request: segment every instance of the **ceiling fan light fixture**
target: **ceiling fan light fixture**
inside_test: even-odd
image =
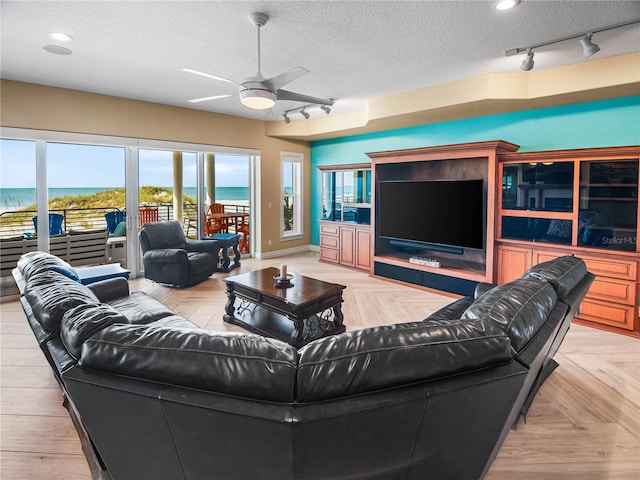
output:
[[[252,109],[261,110],[272,108],[276,102],[276,94],[268,90],[249,88],[239,92],[240,102],[247,107]]]

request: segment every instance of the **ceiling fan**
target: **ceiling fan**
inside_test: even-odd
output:
[[[239,86],[239,97],[242,104],[250,108],[262,110],[273,107],[277,100],[286,100],[321,105],[330,106],[334,105],[334,100],[314,97],[281,89],[281,87],[310,72],[302,67],[298,67],[265,80],[261,73],[260,52],[260,28],[266,24],[269,18],[266,13],[254,12],[249,17],[252,24],[257,27],[257,73],[253,76],[239,82],[189,68],[181,69],[185,72],[198,75],[233,84]],[[190,103],[196,103],[228,97],[234,95],[217,95],[189,100]]]

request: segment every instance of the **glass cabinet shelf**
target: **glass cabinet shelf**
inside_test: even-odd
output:
[[[559,161],[504,162],[501,169],[502,182],[499,225],[501,238],[603,249],[626,251],[637,251],[639,159],[607,159],[602,157],[594,160],[565,158]]]
[[[502,208],[513,210],[527,210],[571,212],[573,207],[573,179],[574,175],[572,162],[530,162],[505,165],[503,169],[502,184]]]
[[[638,202],[638,159],[618,161],[584,161],[580,163],[580,193],[579,200],[580,206],[579,219],[578,245],[619,250],[636,250],[637,236]]]
[[[352,166],[321,167],[322,173],[322,220],[370,225],[371,195],[371,170],[369,165],[363,166]]]

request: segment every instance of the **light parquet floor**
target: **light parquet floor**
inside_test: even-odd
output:
[[[488,475],[486,480],[562,480],[566,479],[597,480],[636,480],[640,478],[640,340],[573,325],[556,357],[560,365],[541,389],[534,402],[525,423],[521,422],[517,431],[511,431]],[[0,304],[0,480],[89,480],[90,476],[75,430],[61,402],[61,393],[31,333],[18,301]],[[317,254],[309,253],[268,260],[244,259],[241,268],[227,275],[288,263],[289,271],[347,285],[343,310],[348,330],[422,319],[453,300],[448,297],[369,277],[365,273],[317,262]],[[180,290],[158,286],[143,279],[132,280],[130,289],[146,291],[162,301],[176,312],[204,328],[216,331],[240,330],[223,323],[222,317],[226,300],[224,278],[227,274],[218,273],[196,287]]]

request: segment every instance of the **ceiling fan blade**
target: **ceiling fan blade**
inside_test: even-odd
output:
[[[323,105],[332,106],[336,102],[332,99],[325,99],[306,95],[288,91],[280,89],[276,92],[278,100],[285,100],[296,101],[305,103]]]
[[[184,72],[193,74],[209,78],[216,80],[234,84],[236,85],[241,86],[241,84],[235,81],[214,75],[199,71],[188,68],[183,68],[182,71]]]
[[[187,101],[190,103],[198,103],[207,101],[212,100],[230,97],[234,95],[226,94],[228,95],[221,95],[205,97],[189,100]]]
[[[262,81],[262,83],[272,89],[272,91],[277,91],[281,87],[306,74],[310,72],[306,68],[300,67],[296,67],[296,68]]]

